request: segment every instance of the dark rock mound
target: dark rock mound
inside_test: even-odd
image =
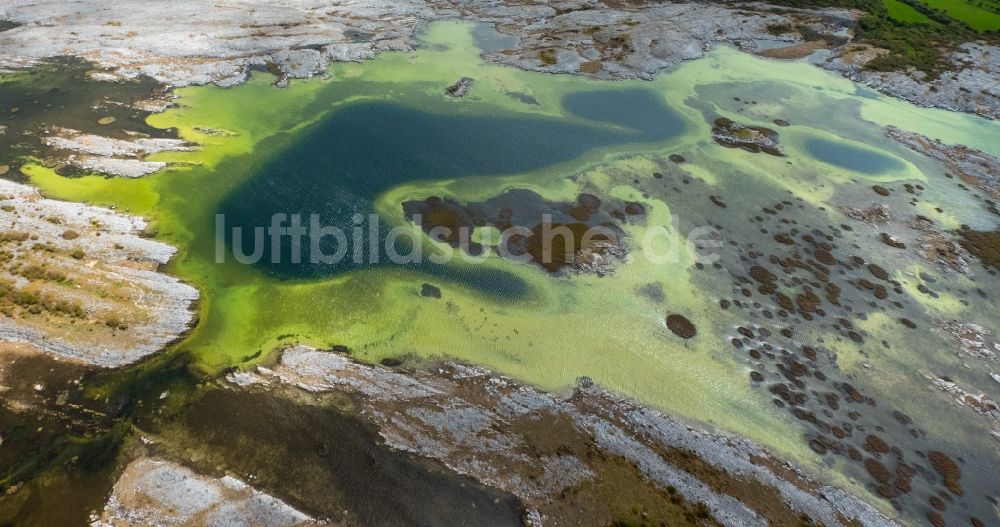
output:
[[[697,334],[696,326],[688,319],[684,316],[679,314],[671,314],[666,317],[667,327],[676,335],[684,339],[689,339],[693,337]]]

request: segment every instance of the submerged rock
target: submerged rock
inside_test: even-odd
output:
[[[445,89],[445,94],[451,97],[460,98],[465,96],[475,83],[475,80],[469,77],[463,77],[458,81]]]
[[[969,408],[986,419],[992,428],[990,435],[1000,443],[1000,405],[986,394],[981,392],[976,394],[965,389],[945,378],[927,376],[928,380],[937,387],[952,396],[958,405]]]
[[[432,284],[424,283],[421,287],[420,295],[424,297],[431,298],[435,298],[439,299],[442,297],[442,293],[440,289]]]

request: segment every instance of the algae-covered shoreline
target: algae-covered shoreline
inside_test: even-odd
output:
[[[41,164],[28,162],[20,171],[49,197],[115,207],[153,220],[157,238],[180,249],[165,271],[199,287],[199,323],[188,337],[161,356],[120,373],[100,374],[80,400],[106,398],[128,394],[118,416],[137,416],[137,434],[174,425],[183,437],[186,398],[205,388],[184,387],[190,375],[211,386],[222,372],[270,365],[281,345],[304,344],[344,351],[362,362],[413,365],[444,357],[483,366],[549,391],[565,392],[581,378],[681,419],[747,437],[815,474],[833,468],[832,479],[905,522],[922,521],[930,509],[919,493],[942,484],[920,452],[944,450],[959,458],[966,488],[983,489],[946,509],[948,518],[989,517],[990,474],[983,467],[998,456],[986,423],[959,412],[923,378],[928,373],[989,392],[988,361],[954,356],[951,335],[936,328],[942,319],[967,318],[987,326],[997,319],[994,298],[999,291],[988,267],[975,266],[972,276],[943,272],[911,250],[919,234],[908,226],[917,212],[943,231],[964,224],[979,230],[996,229],[986,201],[946,178],[942,165],[884,136],[889,125],[997,155],[995,122],[915,107],[882,97],[861,98],[853,84],[805,64],[765,61],[722,48],[650,81],[597,82],[486,65],[479,58],[468,24],[449,22],[432,25],[418,51],[385,54],[364,63],[331,65],[328,79],[297,80],[286,90],[276,90],[263,72],[237,88],[192,87],[175,90],[177,107],[149,116],[149,126],[173,130],[197,150],[150,154],[148,161],[169,163],[167,169],[144,179],[64,178]],[[492,257],[478,267],[522,282],[526,294],[516,300],[490,293],[491,281],[458,271],[430,275],[407,267],[364,267],[327,275],[273,276],[258,267],[215,262],[214,216],[248,184],[251,198],[285,185],[291,197],[249,205],[294,213],[304,191],[322,195],[329,172],[309,163],[310,154],[341,163],[336,147],[322,148],[341,116],[368,103],[391,103],[432,123],[456,116],[497,119],[582,127],[610,135],[634,122],[603,121],[601,104],[614,98],[595,98],[585,117],[566,108],[567,94],[639,90],[659,99],[682,123],[672,134],[602,144],[509,170],[481,173],[464,166],[454,177],[412,177],[372,189],[363,204],[389,224],[408,226],[402,203],[441,196],[465,204],[486,201],[512,189],[528,189],[551,203],[572,203],[585,193],[643,205],[644,215],[621,224],[628,238],[637,242],[652,230],[664,229],[663,248],[698,226],[713,226],[724,245],[717,265],[695,266],[696,249],[682,244],[677,258],[664,266],[633,255],[607,276],[549,273]],[[777,130],[788,159],[721,148],[711,140],[711,123],[717,117]],[[901,454],[864,450],[869,432],[840,438],[828,392],[848,402],[857,386],[863,392],[859,417],[892,441]],[[847,454],[852,446],[891,468],[922,465],[917,492],[884,492],[881,472]],[[837,162],[836,150],[822,162],[812,157],[816,140],[847,150],[861,148],[889,160],[883,170],[858,171]],[[875,228],[849,218],[840,207],[887,202],[893,217]],[[666,327],[665,316],[680,312],[698,327],[694,339],[680,340]],[[832,283],[842,290],[842,303],[809,300],[806,289]],[[463,98],[447,99],[443,90],[466,75],[477,80]],[[771,402],[794,400],[799,391],[808,401],[790,405],[814,416],[810,421]],[[807,301],[787,308],[775,291],[802,294]],[[192,373],[152,381],[166,364]],[[907,418],[898,430],[878,424],[896,411]],[[272,179],[285,162],[301,180]],[[443,151],[448,147],[417,140],[413,148]],[[884,245],[882,233],[901,240],[905,250]],[[421,285],[430,282],[441,298],[421,296]],[[759,281],[752,259],[775,278]],[[870,278],[872,264],[885,271],[885,279]],[[312,141],[308,155],[295,154],[297,147]],[[823,374],[802,376],[803,363]],[[872,184],[890,188],[885,196],[871,191]],[[819,348],[819,357],[808,358],[803,348]],[[805,269],[812,277],[795,277],[790,270]]]

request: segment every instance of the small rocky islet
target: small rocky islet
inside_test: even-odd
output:
[[[784,156],[778,140],[778,133],[768,128],[742,125],[724,117],[718,117],[713,121],[712,136],[713,140],[723,146],[731,148],[739,148],[752,153],[762,152],[776,156]]]

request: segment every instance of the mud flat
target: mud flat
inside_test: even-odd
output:
[[[641,506],[643,518],[703,520],[722,525],[791,525],[808,517],[827,525],[895,525],[878,511],[837,488],[818,482],[746,440],[693,428],[600,389],[583,377],[569,398],[558,398],[477,367],[448,362],[408,369],[368,365],[341,354],[299,346],[284,349],[276,366],[228,374],[233,389],[306,394],[341,394],[355,403],[356,413],[373,424],[389,446],[439,460],[453,470],[516,495],[527,507],[527,522],[607,523],[621,518],[614,496],[629,495],[628,507]]]
[[[156,271],[158,266],[166,263],[176,251],[170,246],[141,236],[148,226],[144,220],[105,209],[43,198],[31,187],[0,179],[0,222],[4,229],[0,243],[0,340],[26,344],[50,354],[104,367],[122,366],[158,351],[187,331],[194,320],[192,305],[198,298],[197,289]]]
[[[91,523],[91,527],[115,527],[129,525],[181,525],[198,526],[221,525],[256,525],[272,527],[286,527],[316,525],[320,523],[278,499],[254,489],[244,482],[231,476],[216,478],[200,475],[181,465],[160,458],[142,457],[130,463],[121,475],[100,517]]]

